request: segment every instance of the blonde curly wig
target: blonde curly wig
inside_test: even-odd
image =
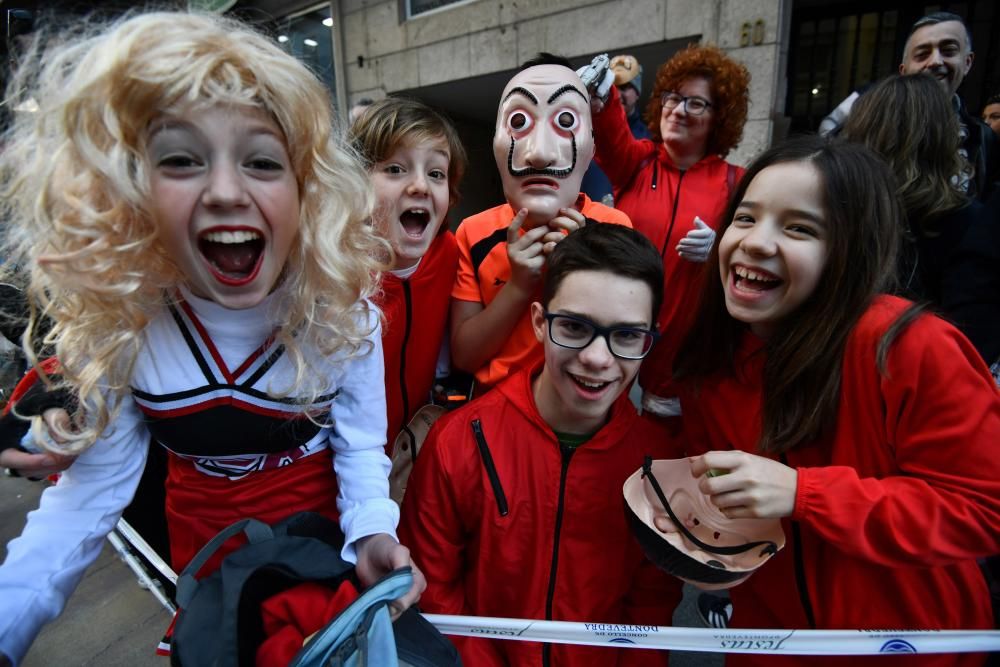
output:
[[[43,316],[54,324],[45,342],[54,345],[67,383],[80,398],[75,420],[80,432],[60,453],[83,451],[107,428],[121,399],[127,395],[133,365],[143,342],[142,329],[171,302],[184,278],[159,241],[150,205],[149,168],[145,158],[145,142],[151,122],[165,112],[221,105],[265,109],[283,131],[299,190],[301,226],[282,275],[283,302],[276,318],[277,337],[297,370],[295,386],[273,391],[302,398],[304,405],[325,388],[325,379],[310,371],[306,347],[325,356],[368,354],[372,321],[366,299],[373,294],[389,247],[366,225],[374,201],[364,169],[337,132],[328,91],[304,65],[247,25],[219,16],[167,12],[132,15],[104,29],[91,27],[74,35],[59,35],[45,46],[37,39],[14,78],[6,100],[10,108],[38,105],[35,113],[17,113],[0,158],[8,264],[28,273],[31,298],[39,307],[23,340],[30,349],[31,330]]]

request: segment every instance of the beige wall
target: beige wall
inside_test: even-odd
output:
[[[341,0],[346,87],[350,102],[365,96],[376,98],[395,92],[511,69],[540,51],[553,51],[571,57],[603,50],[614,51],[638,44],[677,39],[700,39],[718,44],[747,65],[752,74],[751,109],[742,144],[729,158],[744,164],[782,132],[788,34],[792,0],[609,0],[588,2],[579,0],[477,0],[406,21],[401,20],[399,0]],[[757,44],[741,46],[742,25],[763,20],[763,41]]]

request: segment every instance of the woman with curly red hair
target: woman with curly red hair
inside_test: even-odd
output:
[[[636,140],[631,135],[617,90],[612,86],[604,108],[593,115],[597,161],[614,185],[615,206],[626,213],[635,225],[660,251],[665,267],[665,297],[657,322],[661,337],[641,368],[639,381],[643,391],[643,412],[664,419],[681,414],[671,378],[674,355],[689,326],[693,305],[703,281],[703,262],[707,259],[730,192],[734,190],[744,170],[722,159],[739,143],[748,111],[750,74],[745,67],[714,46],[690,45],[659,67],[646,115],[653,140]]]

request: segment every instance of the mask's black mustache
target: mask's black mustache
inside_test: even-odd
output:
[[[556,178],[564,178],[570,175],[575,169],[577,158],[577,148],[575,142],[575,136],[571,135],[572,157],[571,165],[567,168],[563,169],[553,169],[549,168],[539,169],[532,167],[526,167],[522,169],[516,169],[513,165],[513,156],[515,141],[512,136],[511,139],[507,163],[508,169],[510,174],[515,177],[534,176],[550,176]]]

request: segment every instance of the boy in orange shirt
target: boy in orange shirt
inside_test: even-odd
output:
[[[465,219],[456,232],[459,250],[459,268],[452,294],[451,321],[452,362],[457,368],[474,374],[478,393],[491,387],[512,372],[541,360],[542,354],[531,327],[528,306],[536,298],[547,256],[565,234],[594,221],[632,226],[625,214],[593,201],[580,192],[580,182],[595,153],[588,90],[565,59],[542,53],[539,58],[529,62],[508,82],[501,97],[493,145],[507,203]]]

